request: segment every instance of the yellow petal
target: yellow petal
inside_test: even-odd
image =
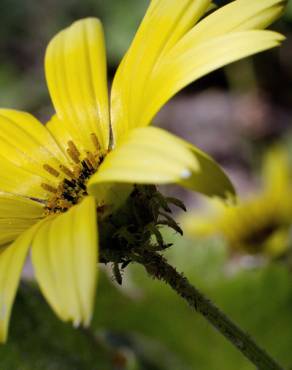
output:
[[[142,114],[144,122],[149,122],[162,106],[176,93],[188,84],[213,71],[223,66],[240,59],[279,45],[283,38],[280,34],[270,31],[243,31],[245,32],[230,33],[226,35],[213,38],[202,43],[196,44],[191,48],[185,48],[179,43],[170,51],[156,68],[155,72],[152,77],[152,81],[144,91],[144,109]]]
[[[75,269],[77,289],[78,290],[81,304],[82,317],[82,321],[85,325],[89,325],[92,315],[96,289],[98,266],[98,226],[96,216],[96,210],[94,197],[90,197],[85,198],[79,209],[75,208],[74,211],[75,213],[73,223],[74,232],[73,235],[73,244],[75,248]]]
[[[227,192],[233,193],[233,188],[226,176],[220,169],[209,157],[199,150],[193,147],[188,143],[161,129],[153,127],[147,127],[145,128],[138,128],[131,131],[121,139],[117,147],[107,155],[96,174],[89,180],[88,187],[88,191],[93,195],[98,194],[100,185],[115,183],[163,184],[172,183],[179,183],[192,189],[210,195],[225,196]],[[217,185],[209,185],[209,182],[217,181]]]
[[[21,235],[19,237],[15,242],[6,248],[0,251],[0,342],[5,342],[7,337],[8,328],[11,311],[19,281],[23,265],[33,236],[39,226],[40,225],[36,225]]]
[[[213,39],[246,30],[264,28],[277,18],[283,10],[285,1],[281,0],[238,0],[214,12],[194,26],[193,26],[210,6],[211,1],[192,1],[158,0],[152,2],[129,50],[123,60],[114,79],[111,99],[113,128],[115,141],[126,131],[134,127],[148,125],[153,117],[165,102],[179,90],[191,82],[209,72],[233,61],[277,45],[279,41],[275,42],[275,36],[270,34],[270,44],[264,36],[262,48],[258,43],[252,41],[253,34],[245,33],[246,43],[241,39],[238,45],[227,38],[223,41],[229,45],[225,60],[217,63],[211,48],[219,49],[222,45],[217,44]],[[208,66],[212,62],[213,68],[207,69],[200,74],[200,67],[196,59],[201,51],[203,53],[204,61]],[[168,82],[168,77],[172,80],[176,78],[177,68],[181,81]],[[251,40],[251,44],[244,53],[245,44]],[[182,70],[186,70],[184,76],[180,75]],[[195,68],[199,69],[197,74],[194,72]],[[155,103],[151,102],[155,94]]]
[[[0,192],[0,218],[5,218],[5,217],[9,218],[24,217],[29,219],[33,219],[40,218],[43,213],[43,205],[35,201],[28,198],[20,197],[13,194],[6,193]]]
[[[235,190],[231,182],[228,177],[223,171],[217,163],[208,155],[196,147],[188,143],[185,143],[189,148],[198,161],[200,169],[199,173],[192,172],[191,176],[181,182],[183,186],[201,193],[208,196],[213,196],[221,198],[233,202],[235,199]]]
[[[188,44],[190,48],[193,42],[197,43],[205,41],[211,38],[220,36],[232,32],[236,32],[245,30],[260,29],[264,29],[277,19],[283,11],[286,0],[263,0],[259,1],[249,0],[236,0],[220,8],[198,23],[184,38],[183,42]]]
[[[97,264],[98,260],[97,251],[98,246],[95,201],[93,197],[86,197],[80,204],[73,207],[65,213],[57,216],[39,230],[33,241],[32,252],[32,259],[37,279],[44,295],[58,316],[64,321],[72,320],[76,326],[82,323],[87,326],[92,315],[97,275]]]
[[[0,109],[0,154],[10,161],[24,168],[45,178],[53,179],[51,175],[42,167],[47,164],[56,168],[61,163],[67,162],[67,158],[54,138],[44,125],[31,115],[25,112],[5,109]]]
[[[26,230],[35,223],[42,217],[43,213],[43,205],[35,201],[25,198],[6,193],[0,192],[0,246],[9,242],[13,241],[19,235]]]
[[[17,237],[28,229],[38,221],[38,220],[29,219],[25,218],[6,218],[4,219],[0,218],[0,249],[3,245],[7,245],[9,243],[13,242]]]
[[[48,182],[43,178],[39,176],[25,170],[21,167],[19,167],[10,162],[0,155],[0,190],[3,192],[10,193],[16,195],[43,200],[47,199],[49,193],[41,187],[42,182]]]
[[[288,155],[283,148],[276,146],[268,151],[264,159],[263,169],[262,171],[263,183],[266,192],[274,197],[278,197],[283,198],[285,193],[290,193],[291,173],[289,160]]]
[[[73,141],[71,142],[78,143],[80,139],[81,138],[73,137],[75,136],[71,134],[73,133],[67,130],[69,125],[60,120],[56,115],[53,115],[50,120],[46,123],[46,127],[48,131],[49,131],[56,141],[69,162],[72,162],[72,160],[68,154],[67,152],[68,146],[68,142]]]
[[[144,98],[142,99],[144,88],[148,83],[156,64],[162,57],[181,37],[184,33],[188,31],[205,12],[210,4],[210,0],[199,0],[195,1],[191,0],[156,0],[151,2],[148,10],[128,51],[120,65],[113,82],[111,97],[111,113],[114,135],[117,139],[124,131],[137,126],[142,126],[146,123],[141,115],[143,111]]]
[[[69,165],[68,159],[50,132],[39,121],[29,114],[24,112],[4,109],[0,109],[0,168],[1,172],[0,185],[0,190],[10,193],[43,199],[47,199],[48,192],[41,188],[41,184],[45,183],[55,187],[57,186],[63,177],[62,172],[58,170],[61,164]],[[46,167],[53,168],[57,171],[58,176],[47,170]]]
[[[203,214],[200,210],[199,212],[189,213],[181,215],[179,219],[179,223],[181,226],[184,232],[187,236],[195,237],[207,237],[216,235],[220,233],[218,229],[217,220],[212,214],[208,215]]]
[[[290,229],[288,228],[282,227],[284,228],[280,228],[276,231],[268,238],[267,239],[264,245],[264,248],[263,253],[269,256],[274,258],[278,257],[282,255],[286,252],[289,247],[291,234],[290,233]]]
[[[103,149],[107,148],[109,140],[109,118],[106,67],[106,60],[103,31],[99,19],[89,18],[74,23],[69,27],[57,34],[52,40],[48,46],[45,61],[45,67],[48,86],[58,117],[67,125],[67,129],[78,142],[79,147],[88,150],[92,149],[92,143],[90,139],[90,134],[93,133],[97,136],[101,146]]]
[[[33,241],[32,256],[32,260],[36,277],[39,283],[40,287],[44,294],[47,300],[59,317],[66,321],[68,318],[62,306],[61,298],[63,298],[58,295],[60,294],[56,287],[57,284],[52,265],[52,261],[50,247],[50,239],[52,238],[50,230],[51,230],[53,220],[51,220],[44,224],[43,224]],[[56,250],[60,246],[56,245]]]

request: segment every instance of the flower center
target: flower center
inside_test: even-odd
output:
[[[276,220],[270,220],[270,221],[258,228],[250,231],[250,232],[243,236],[242,240],[244,244],[248,246],[252,246],[252,247],[253,252],[255,250],[254,246],[255,246],[259,249],[261,248],[260,247],[268,238],[272,236],[275,231],[279,228],[279,226]]]
[[[97,138],[95,134],[91,134],[91,139],[94,145],[95,150],[93,152],[87,151],[85,156],[82,156],[77,147],[72,140],[67,142],[67,154],[73,162],[73,164],[70,168],[62,164],[57,169],[45,163],[43,167],[46,171],[55,177],[59,177],[61,174],[66,175],[56,188],[48,183],[41,183],[42,188],[49,192],[51,195],[46,202],[45,209],[45,215],[65,212],[72,206],[78,203],[83,197],[87,195],[86,184],[88,180],[97,170],[104,157],[104,153],[101,152]]]

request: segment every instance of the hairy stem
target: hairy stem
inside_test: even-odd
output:
[[[260,370],[284,370],[277,362],[255,343],[253,339],[248,334],[244,332],[221,311],[195,287],[181,274],[177,272],[175,268],[168,264],[164,257],[155,252],[143,251],[140,253],[136,253],[132,258],[137,262],[143,265],[148,273],[153,277],[166,283],[182,297],[192,307],[206,318],[213,327],[214,327],[242,353],[252,363]]]

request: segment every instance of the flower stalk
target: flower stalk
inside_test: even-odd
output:
[[[132,260],[144,266],[149,275],[156,279],[163,281],[168,285],[179,295],[193,308],[199,313],[204,316],[207,321],[215,328],[254,365],[259,370],[283,370],[283,368],[268,354],[246,333],[233,322],[217,307],[204,295],[184,277],[181,273],[177,272],[175,268],[169,264],[163,256],[156,252],[144,250],[140,252],[135,251],[132,256]]]

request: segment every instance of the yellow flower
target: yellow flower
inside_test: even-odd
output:
[[[55,36],[48,46],[45,59],[45,70],[48,87],[57,114],[44,126],[28,113],[1,109],[0,114],[0,228],[0,341],[6,340],[10,314],[24,261],[30,248],[36,278],[45,297],[58,316],[65,321],[72,320],[76,325],[89,323],[92,314],[97,275],[98,217],[102,217],[103,211],[111,212],[130,192],[128,184],[153,184],[176,183],[205,194],[225,197],[234,191],[231,183],[211,158],[190,144],[158,128],[149,127],[149,123],[160,108],[178,91],[191,82],[220,67],[243,57],[277,46],[284,38],[277,33],[261,30],[279,16],[283,9],[283,0],[237,0],[200,21],[210,6],[211,0],[152,0],[130,48],[121,63],[113,82],[110,105],[108,99],[105,50],[102,27],[99,21],[91,18],[78,21]]]
[[[253,254],[262,253],[271,257],[280,255],[287,249],[290,237],[290,231],[292,223],[292,192],[291,171],[286,151],[279,147],[275,147],[266,154],[263,165],[262,176],[263,185],[260,193],[254,194],[248,198],[239,202],[236,206],[226,206],[221,201],[216,201],[209,204],[211,207],[211,212],[205,216],[199,214],[186,216],[182,221],[186,232],[194,236],[204,236],[221,235],[227,242],[229,246],[233,249]]]

